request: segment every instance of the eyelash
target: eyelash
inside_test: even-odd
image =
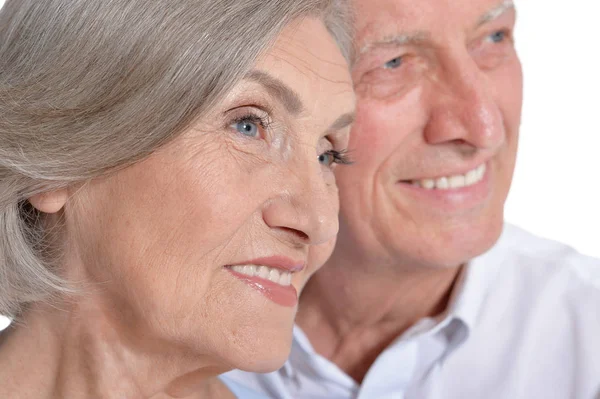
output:
[[[249,122],[260,125],[263,129],[267,130],[271,127],[272,122],[270,118],[266,116],[260,116],[256,114],[252,113],[247,113],[247,114],[237,117],[228,122],[228,126],[235,124],[246,122]]]
[[[391,70],[400,68],[404,62],[404,56],[397,56],[384,62],[383,67],[384,69]],[[396,61],[396,65],[390,66],[387,65],[394,62],[395,61]]]
[[[351,158],[348,153],[348,149],[338,150],[332,150],[325,151],[324,155],[329,155],[333,157],[333,163],[343,165],[351,165],[353,162]]]
[[[237,117],[229,121],[228,126],[239,123],[250,122],[258,125],[265,130],[269,129],[272,123],[271,119],[267,117],[258,115],[253,113],[247,113],[247,114]],[[324,155],[331,156],[333,159],[332,164],[349,165],[354,163],[348,154],[348,149],[338,150],[331,149],[323,153],[321,156]]]
[[[500,29],[493,32],[486,37],[494,43],[499,44],[507,41],[511,39],[511,31],[507,29]],[[502,40],[497,42],[493,40],[494,36],[496,36],[497,35],[502,35]]]

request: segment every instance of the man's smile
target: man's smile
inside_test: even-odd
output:
[[[404,181],[402,182],[411,184],[416,187],[420,187],[429,190],[437,189],[438,190],[449,190],[472,186],[480,182],[484,178],[486,170],[486,164],[484,163],[472,169],[465,173],[445,176],[424,178]]]

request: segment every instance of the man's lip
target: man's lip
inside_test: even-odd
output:
[[[398,192],[402,193],[403,201],[407,198],[412,198],[417,206],[422,209],[426,208],[430,213],[441,212],[446,216],[450,213],[471,210],[481,206],[487,202],[493,193],[493,170],[488,168],[480,181],[472,185],[458,188],[438,189],[429,189],[400,182],[395,186],[399,188]]]
[[[458,169],[454,169],[453,171],[443,172],[446,174],[436,173],[432,173],[431,175],[398,180],[398,182],[403,183],[409,183],[414,181],[418,181],[422,180],[429,179],[435,180],[444,177],[448,177],[452,176],[463,175],[471,171],[476,169],[485,163],[487,165],[489,160],[480,160],[480,161],[469,166]]]
[[[292,272],[297,272],[303,270],[305,266],[305,263],[301,261],[296,261],[288,257],[284,256],[274,255],[276,256],[263,257],[235,263],[226,266],[245,265],[251,265],[266,266],[272,268],[276,268]]]

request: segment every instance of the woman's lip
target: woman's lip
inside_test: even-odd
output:
[[[303,270],[305,266],[305,262],[299,262],[287,257],[283,256],[276,255],[274,256],[264,257],[235,263],[227,266],[242,265],[247,265],[266,266],[272,268],[276,268],[292,272],[297,272]]]
[[[244,282],[256,290],[275,303],[285,307],[295,307],[298,302],[298,295],[294,285],[283,286],[274,282],[260,278],[256,276],[251,277],[234,271],[230,268],[226,268],[233,276]]]

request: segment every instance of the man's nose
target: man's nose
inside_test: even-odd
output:
[[[425,129],[425,140],[431,144],[439,144],[451,142],[467,144],[478,149],[485,149],[492,150],[501,145],[505,138],[505,134],[501,111],[495,99],[494,93],[495,89],[484,71],[482,71],[466,51],[460,57],[456,57],[446,61],[436,80],[432,85],[429,94],[429,100],[431,105],[429,119]]]
[[[316,245],[328,242],[336,236],[339,228],[338,218],[339,206],[337,190],[333,178],[327,182],[315,155],[314,163],[286,176],[286,180],[275,197],[268,202],[263,211],[263,219],[270,229],[295,244]]]

